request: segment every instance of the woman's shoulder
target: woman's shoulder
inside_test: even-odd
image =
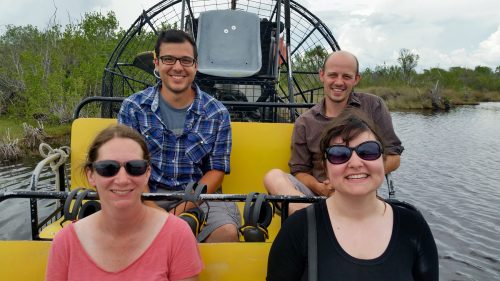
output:
[[[174,215],[166,213],[163,214],[165,214],[163,227],[161,231],[165,235],[171,235],[176,236],[181,235],[192,234],[192,231],[190,227],[186,221]]]
[[[389,204],[394,209],[399,212],[401,212],[406,216],[413,216],[422,217],[422,215],[418,209],[413,205],[405,201],[401,201],[396,199],[385,199],[385,202]]]
[[[420,211],[413,205],[407,202],[391,199],[386,199],[386,202],[391,205],[394,213],[395,219],[395,223],[400,224],[403,229],[412,229],[412,232],[416,233],[420,232],[417,230],[428,229],[427,223],[424,217]]]
[[[97,222],[98,218],[101,214],[100,212],[97,212],[73,222],[71,227],[73,232],[79,236],[77,237],[87,236],[91,234],[90,232],[95,231],[96,229]]]
[[[315,215],[316,221],[321,221],[320,219],[322,215],[326,210],[326,200],[321,200],[321,201],[313,204],[306,208],[297,211],[288,217],[284,222],[281,228],[287,230],[289,229],[295,231],[306,231],[308,224],[308,214],[307,216],[308,209],[313,209]]]
[[[76,247],[78,245],[79,241],[75,228],[75,222],[71,222],[63,227],[61,230],[56,233],[52,242],[52,246],[53,248],[57,248],[58,251],[68,251],[72,248]]]
[[[76,222],[72,222],[65,225],[64,225],[62,229],[55,234],[54,239],[55,240],[65,240],[75,236],[76,232],[75,231],[75,226]]]

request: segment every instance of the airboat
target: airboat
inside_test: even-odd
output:
[[[224,195],[198,194],[198,200],[225,200],[239,202],[245,226],[262,227],[267,231],[264,236],[252,242],[243,234],[240,243],[199,243],[205,267],[199,280],[265,280],[268,250],[285,216],[275,214],[272,202],[282,202],[282,214],[286,214],[287,204],[292,202],[316,202],[320,197],[266,196],[262,181],[264,174],[273,167],[288,170],[287,162],[290,156],[290,139],[295,118],[323,97],[323,88],[318,76],[318,70],[327,54],[341,49],[332,34],[324,23],[302,5],[292,0],[165,0],[142,12],[124,35],[112,53],[103,73],[101,95],[84,99],[75,109],[69,147],[53,148],[44,143],[39,148],[45,157],[34,169],[30,184],[25,191],[0,193],[0,200],[30,200],[32,241],[0,241],[0,280],[43,280],[51,240],[60,229],[73,220],[86,216],[99,208],[97,193],[93,192],[79,170],[89,143],[100,130],[116,122],[116,115],[124,98],[158,82],[152,62],[152,52],[158,32],[163,29],[181,29],[191,34],[199,49],[198,70],[195,81],[201,89],[223,102],[232,115],[233,147],[231,157],[231,173],[225,177],[223,184]],[[53,191],[40,190],[38,182],[41,172],[49,167],[54,172]],[[38,206],[40,198],[55,200],[56,209],[46,217],[41,217]],[[147,200],[182,199],[182,195],[149,193],[142,196]]]

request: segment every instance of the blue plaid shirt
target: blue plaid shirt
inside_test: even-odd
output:
[[[193,102],[187,110],[183,133],[177,137],[162,121],[159,105],[160,83],[134,94],[124,100],[118,115],[118,121],[137,130],[145,137],[151,157],[151,163],[152,171],[149,183],[151,191],[155,192],[158,185],[162,185],[171,190],[184,190],[186,183],[200,180],[203,174],[211,170],[219,170],[228,174],[230,170],[231,137],[230,116],[223,104],[198,88],[195,84],[194,87],[196,94]]]

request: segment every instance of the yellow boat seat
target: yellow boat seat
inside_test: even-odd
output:
[[[290,144],[293,124],[250,123],[238,122],[232,122],[232,129],[233,143],[231,157],[231,173],[225,176],[223,183],[223,191],[227,194],[247,194],[251,192],[266,193],[263,183],[263,178],[266,172],[273,168],[288,170],[287,162],[290,156]],[[268,254],[271,244],[280,227],[281,219],[275,215],[268,230],[270,238],[267,242],[247,243],[200,243],[199,247],[205,267],[200,276],[200,280],[239,280],[243,281],[265,280]],[[16,253],[12,255],[7,254],[1,255],[0,258],[9,258],[8,262],[0,259],[0,280],[7,280],[14,275],[16,280],[44,280],[45,268],[50,242],[36,241],[7,241],[0,243],[0,252],[5,253]],[[111,125],[116,123],[116,119],[93,118],[81,118],[74,121],[72,126],[71,147],[71,189],[82,187],[90,188],[82,169],[88,147],[91,141],[99,131]],[[61,228],[60,223],[62,219],[45,228],[39,236],[50,240]],[[32,260],[29,270],[24,269],[26,260]],[[237,204],[243,214],[244,202]]]
[[[231,173],[225,176],[222,186],[224,194],[247,194],[251,192],[265,193],[266,191],[263,185],[263,178],[266,172],[273,168],[279,168],[288,172],[288,161],[290,157],[290,146],[293,124],[282,123],[231,122],[232,134]],[[91,188],[82,169],[90,143],[98,132],[111,125],[116,123],[117,119],[97,118],[80,118],[73,121],[71,135],[71,189],[82,187]],[[61,219],[42,230],[39,237],[50,240],[60,228]],[[275,215],[268,229],[270,237],[269,241],[273,241],[280,227],[281,221],[280,217]],[[238,205],[242,214],[244,205],[242,201]]]
[[[199,277],[199,281],[209,281],[213,280],[222,281],[231,280],[246,281],[265,280],[267,265],[267,258],[271,243],[205,243],[199,244],[199,247],[203,262],[205,266]],[[46,266],[51,242],[47,241],[0,241],[0,280],[33,281],[42,281],[45,277]]]

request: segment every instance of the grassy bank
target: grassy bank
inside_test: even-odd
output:
[[[6,117],[0,117],[0,133],[3,137],[9,129],[11,138],[17,138],[21,139],[24,138],[23,123],[26,123],[34,127],[38,126],[37,122],[33,120],[14,119]],[[44,130],[49,138],[58,138],[63,137],[70,134],[71,126],[70,124],[58,124],[54,125],[48,124],[44,124]]]
[[[372,93],[379,96],[384,100],[391,111],[404,110],[414,110],[441,109],[451,108],[462,105],[478,104],[480,102],[488,102],[495,101],[500,102],[500,92],[486,91],[475,91],[468,89],[464,89],[460,91],[445,89],[441,89],[438,91],[433,91],[426,88],[403,86],[387,87],[374,86],[370,87],[357,88],[356,91]],[[69,140],[71,124],[43,124],[42,126],[34,120],[26,120],[17,118],[0,117],[0,160],[11,159],[15,160],[27,155],[38,154],[38,146],[40,142],[44,142],[55,148],[69,144]],[[23,123],[29,124],[26,129]]]
[[[24,157],[38,155],[38,147],[41,142],[44,142],[55,148],[65,145],[69,145],[69,139],[71,126],[68,124],[58,125],[60,124],[44,125],[46,124],[41,125],[32,120],[13,119],[13,118],[0,117],[0,161],[12,161],[20,159]],[[23,124],[27,124],[26,129]]]
[[[472,105],[477,104],[480,102],[500,102],[500,92],[496,92],[486,91],[488,92],[473,91],[466,89],[462,91],[456,91],[448,89],[443,89],[437,93],[433,93],[428,89],[412,87],[373,87],[357,88],[356,91],[372,93],[381,97],[385,102],[391,111],[404,110],[420,110],[433,109],[433,97],[440,107],[444,107],[444,103],[448,103],[452,107],[463,105]]]

